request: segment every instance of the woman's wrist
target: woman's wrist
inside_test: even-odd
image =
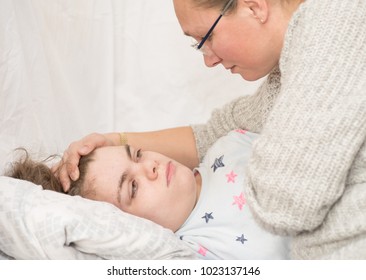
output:
[[[120,139],[120,143],[119,145],[123,146],[127,145],[128,142],[127,133],[123,132],[120,132],[119,135]]]

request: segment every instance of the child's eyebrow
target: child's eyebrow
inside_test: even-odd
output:
[[[120,205],[121,203],[121,193],[123,184],[127,177],[127,173],[125,172],[124,172],[121,177],[119,181],[118,188],[117,187],[117,192],[116,197],[117,195],[117,201],[118,201]]]
[[[131,151],[130,150],[130,146],[129,145],[125,145],[125,149],[129,159],[132,160]]]
[[[125,181],[126,181],[127,175],[127,171],[126,171],[121,175],[117,189],[117,199],[120,204],[121,204],[121,195],[122,187]],[[127,155],[130,160],[132,160],[131,152],[130,147],[129,145],[125,145],[125,150]]]

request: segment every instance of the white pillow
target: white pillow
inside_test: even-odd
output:
[[[133,216],[123,212],[114,206],[108,203],[93,201],[76,196],[74,197],[52,191],[44,190],[40,187],[26,181],[0,176],[0,195],[1,199],[0,208],[0,259],[135,259],[196,259],[195,254],[180,240],[175,236],[173,232],[147,220]]]

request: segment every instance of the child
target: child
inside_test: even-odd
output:
[[[187,167],[161,154],[127,146],[111,146],[99,148],[89,155],[82,158],[79,165],[80,173],[79,180],[73,182],[68,193],[72,195],[80,195],[86,198],[112,203],[123,211],[150,220],[174,231],[178,237],[196,251],[199,257],[206,259],[284,259],[288,258],[287,239],[273,235],[263,230],[256,224],[246,203],[243,187],[243,166],[249,159],[252,143],[258,135],[242,130],[236,130],[223,137],[213,145],[200,165],[193,172]],[[10,176],[31,181],[44,187],[59,191],[63,188],[36,181],[31,171],[39,168],[33,167],[24,169],[24,165],[35,164],[28,159],[15,164]],[[54,181],[49,178],[53,176],[51,172],[46,181]],[[25,172],[18,174],[21,167]]]

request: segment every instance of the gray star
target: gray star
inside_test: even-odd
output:
[[[225,166],[222,161],[224,156],[225,155],[220,156],[222,157],[216,158],[214,164],[210,167],[213,168],[213,172],[215,172],[218,168],[223,167]]]
[[[209,213],[205,213],[205,215],[201,218],[204,218],[206,222],[207,224],[210,219],[214,219],[214,217],[212,215],[213,212]]]
[[[237,237],[236,241],[238,241],[242,243],[243,245],[245,241],[249,241],[244,237],[244,234],[243,234],[239,237]]]

